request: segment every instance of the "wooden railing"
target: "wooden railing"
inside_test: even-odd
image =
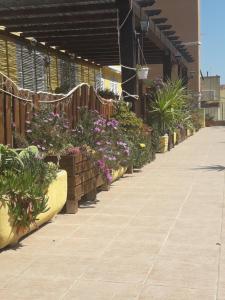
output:
[[[54,94],[43,92],[39,92],[37,93],[29,90],[21,89],[11,80],[6,76],[0,72],[0,143],[13,146],[15,132],[25,137],[27,121],[31,121],[34,114],[42,107],[46,106],[56,113],[63,114],[69,121],[71,128],[75,127],[80,118],[80,107],[86,107],[91,110],[97,110],[103,117],[110,118],[114,112],[115,108],[113,101],[104,99],[98,96],[94,88],[85,83],[80,84],[72,90],[67,95],[59,94]]]

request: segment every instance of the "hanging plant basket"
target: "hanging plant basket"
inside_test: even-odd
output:
[[[139,80],[144,80],[148,78],[149,68],[147,67],[139,67],[137,70],[137,76]]]

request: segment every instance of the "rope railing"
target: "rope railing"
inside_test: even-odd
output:
[[[91,110],[97,110],[102,115],[107,118],[110,118],[113,114],[115,110],[115,105],[117,101],[113,99],[105,99],[98,94],[94,87],[91,86],[87,83],[82,83],[78,85],[66,94],[57,94],[40,91],[36,92],[18,87],[17,84],[4,74],[0,72],[0,143],[5,144],[14,145],[14,141],[15,133],[25,137],[27,128],[27,124],[31,121],[34,114],[37,113],[40,108],[46,105],[53,111],[63,115],[68,119],[71,129],[75,127],[80,118],[80,107],[86,107]]]

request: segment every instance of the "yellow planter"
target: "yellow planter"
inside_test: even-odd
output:
[[[56,180],[53,181],[50,185],[47,193],[49,210],[44,213],[39,215],[36,223],[31,225],[30,228],[25,231],[18,233],[16,229],[12,225],[12,221],[9,215],[7,205],[0,204],[0,249],[1,249],[8,245],[16,243],[20,238],[52,219],[53,217],[61,211],[63,207],[66,202],[67,194],[67,175],[66,171],[60,171],[57,176]]]
[[[191,130],[189,129],[187,129],[187,137],[189,137],[193,134],[191,134]]]
[[[178,144],[177,143],[177,133],[175,132],[173,133],[173,137],[174,145]]]
[[[160,136],[159,141],[159,151],[157,152],[161,153],[164,153],[168,151],[168,143],[169,139],[167,134],[163,136]]]
[[[112,182],[114,182],[120,178],[126,173],[127,169],[127,167],[123,167],[121,166],[120,168],[116,170],[112,170]]]

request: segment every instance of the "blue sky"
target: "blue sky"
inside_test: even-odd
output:
[[[225,0],[201,0],[201,39],[202,43],[201,50],[201,68],[204,76],[208,70],[210,75],[221,75],[221,83],[225,85]]]

